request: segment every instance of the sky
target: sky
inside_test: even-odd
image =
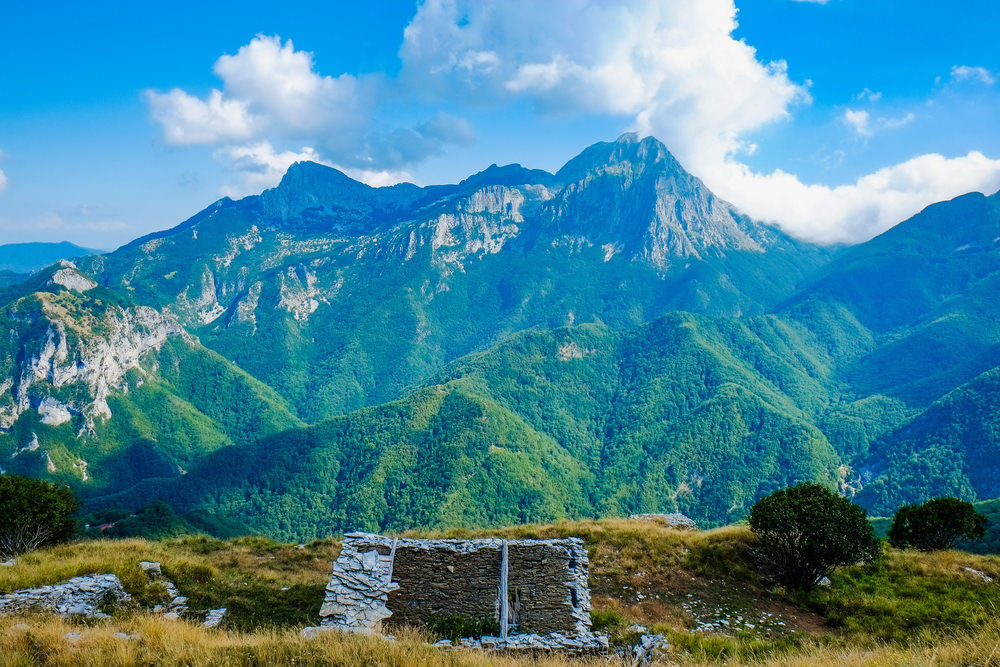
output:
[[[990,194],[1000,189],[1000,55],[994,43],[1000,3],[966,0],[960,9],[927,0],[438,0],[360,3],[356,2],[96,2],[19,3],[6,9],[0,28],[0,243],[68,240],[90,248],[112,249],[146,233],[173,226],[223,196],[242,197],[276,185],[289,164],[304,159],[324,162],[375,186],[410,180],[420,185],[456,182],[497,162],[554,171],[588,145],[631,131],[660,138],[688,170],[745,213],[818,244],[864,242],[931,203],[975,190]]]

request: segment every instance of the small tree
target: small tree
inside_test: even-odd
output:
[[[67,540],[74,534],[75,522],[69,517],[79,506],[70,488],[46,481],[16,476],[1,475],[0,480],[0,558],[6,560],[45,545]]]
[[[911,546],[923,551],[930,551],[951,548],[958,538],[980,539],[985,535],[986,517],[976,511],[971,503],[951,497],[942,497],[932,499],[921,505],[900,507],[895,514],[888,535],[890,545],[901,549]]]
[[[881,553],[881,544],[867,518],[864,509],[818,484],[803,484],[777,491],[761,499],[750,509],[749,522],[751,530],[758,539],[758,552],[773,576],[788,587],[809,590],[840,566],[874,561]]]

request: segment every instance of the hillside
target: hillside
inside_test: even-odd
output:
[[[222,199],[174,228],[136,240],[114,252],[58,264],[0,289],[0,313],[8,325],[0,349],[0,469],[66,481],[84,498],[89,511],[134,510],[162,498],[181,514],[199,513],[283,539],[304,539],[356,528],[377,529],[471,527],[679,510],[710,526],[735,522],[765,493],[803,480],[820,481],[887,515],[898,505],[946,494],[981,501],[999,496],[1000,462],[991,433],[993,378],[1000,366],[1000,268],[994,243],[1000,236],[1000,196],[967,195],[931,207],[866,243],[836,251],[798,242],[741,214],[688,174],[660,142],[628,135],[587,148],[555,173],[495,165],[455,185],[370,187],[320,164],[293,164],[277,187],[239,201]]]
[[[761,582],[746,557],[747,531],[733,527],[698,533],[681,533],[644,521],[588,521],[529,526],[454,535],[502,535],[508,537],[582,537],[590,555],[595,626],[611,634],[615,646],[634,640],[629,624],[638,623],[666,635],[672,647],[657,664],[853,665],[860,664],[988,664],[997,651],[1000,632],[990,606],[997,596],[1000,559],[952,551],[930,555],[890,550],[883,562],[868,568],[849,568],[835,572],[830,586],[808,594],[792,594]],[[315,623],[337,544],[328,539],[298,546],[249,537],[225,542],[196,536],[162,541],[90,541],[42,550],[0,570],[0,591],[55,582],[80,573],[117,572],[131,593],[146,601],[156,598],[137,565],[140,559],[162,562],[165,573],[188,599],[193,613],[225,605],[231,610],[221,631],[197,628],[198,618],[173,622],[146,614],[120,613],[109,621],[78,624],[35,616],[0,618],[0,662],[28,661],[43,644],[49,661],[179,664],[391,664],[592,664],[586,660],[547,656],[524,658],[485,655],[471,651],[446,652],[424,645],[425,635],[403,632],[395,642],[329,633],[309,642],[298,637],[300,627]],[[124,641],[113,634],[139,635],[142,641]],[[966,568],[994,577],[988,583]],[[592,663],[609,664],[603,656]]]
[[[518,331],[599,321],[617,328],[635,326],[676,308],[720,316],[759,313],[789,295],[799,280],[823,262],[829,254],[741,215],[683,169],[660,142],[626,135],[615,142],[596,144],[553,174],[513,166],[488,169],[456,185],[421,188],[407,184],[376,189],[352,180],[337,170],[310,163],[294,164],[276,188],[238,202],[223,200],[176,227],[80,265],[104,286],[126,290],[142,303],[170,311],[207,345],[282,394],[306,421],[313,422],[394,399],[450,361],[492,345]]]
[[[0,448],[3,472],[50,477],[69,484],[82,493],[126,487],[148,477],[178,476],[212,450],[302,424],[275,393],[197,342],[172,317],[136,303],[128,296],[101,287],[67,261],[44,271],[7,290],[0,315],[11,327],[0,343],[0,376],[6,378],[0,398]]]
[[[990,435],[992,379],[1000,365],[1000,304],[996,297],[1000,271],[995,244],[1000,236],[1000,192],[988,197],[975,193],[933,205],[872,240],[844,251],[809,280],[802,290],[779,308],[779,315],[806,332],[802,334],[830,359],[832,378],[841,385],[838,402],[819,425],[857,473],[857,486],[866,487],[858,499],[878,513],[890,513],[901,504],[922,501],[936,495],[954,495],[971,500],[992,498],[1000,494],[995,480],[1000,478],[1000,462]]]

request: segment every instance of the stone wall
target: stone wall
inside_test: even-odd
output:
[[[461,614],[473,617],[499,619],[500,610],[499,595],[501,552],[499,548],[481,548],[465,551],[452,548],[454,544],[438,544],[428,548],[422,545],[406,545],[397,547],[393,569],[393,580],[399,585],[398,589],[389,594],[387,607],[393,613],[388,622],[392,625],[424,625],[431,613]]]
[[[424,625],[432,614],[456,614],[500,620],[503,608],[501,590],[505,584],[507,591],[507,616],[511,632],[552,633],[590,637],[590,597],[587,579],[589,565],[586,550],[579,538],[544,540],[503,540],[495,538],[468,540],[395,539],[363,533],[346,534],[341,554],[335,563],[322,612],[322,626],[352,631],[370,632],[378,630],[382,621],[391,625]],[[506,561],[506,583],[501,580]]]

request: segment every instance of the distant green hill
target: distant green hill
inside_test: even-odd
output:
[[[100,254],[106,251],[85,248],[65,241],[56,243],[38,242],[6,244],[0,244],[0,272],[9,272],[23,274],[35,272],[60,260],[67,260],[82,256]]]

